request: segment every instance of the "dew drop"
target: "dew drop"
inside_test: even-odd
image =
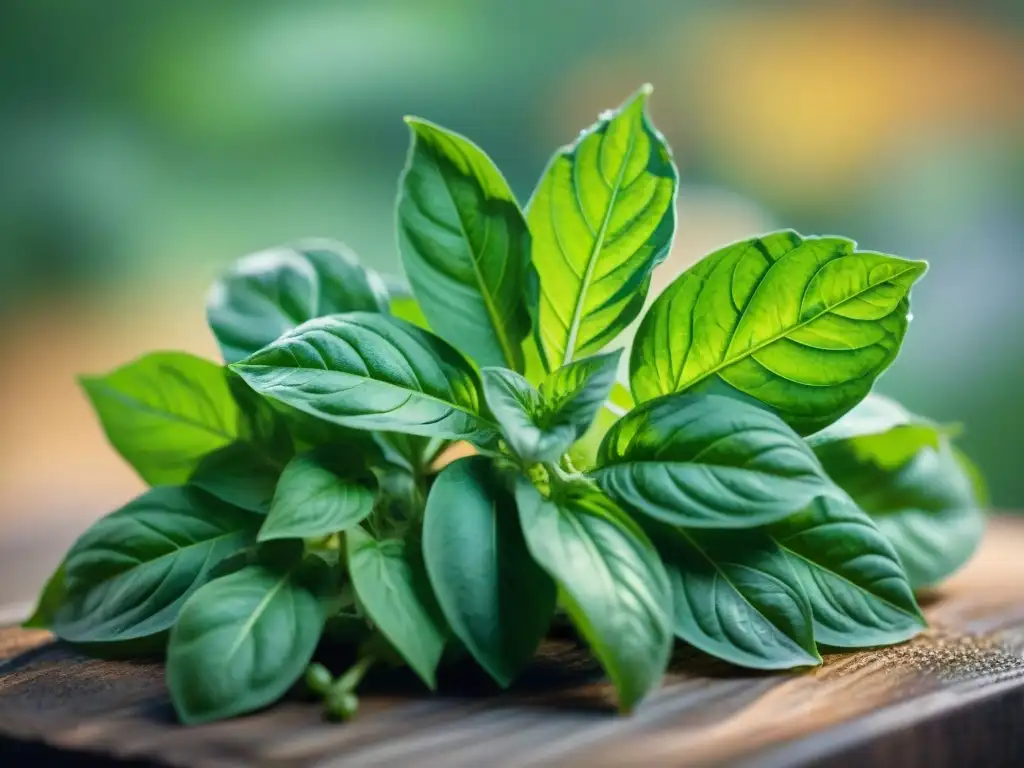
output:
[[[610,109],[605,109],[598,114],[598,120],[603,121],[610,121],[614,115],[614,111]]]

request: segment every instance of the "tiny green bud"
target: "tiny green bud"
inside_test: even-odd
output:
[[[358,699],[351,691],[332,689],[325,698],[326,707],[329,715],[342,720],[346,720],[352,717],[356,712],[358,708]]]
[[[311,691],[324,695],[328,694],[333,684],[334,680],[333,676],[329,670],[323,665],[318,663],[313,663],[308,666],[306,671],[305,678],[306,683]]]

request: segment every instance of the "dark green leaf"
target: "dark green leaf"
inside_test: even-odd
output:
[[[351,471],[345,471],[342,461],[323,450],[297,456],[286,467],[277,486],[270,512],[259,532],[260,541],[290,538],[314,538],[345,530],[360,523],[373,510],[374,494],[364,481],[360,482]]]
[[[869,394],[860,404],[829,427],[807,438],[807,442],[822,457],[833,451],[853,451],[858,460],[873,461],[884,469],[897,469],[905,464],[924,447],[938,448],[942,432],[938,425],[912,414],[895,401],[877,394]]]
[[[149,485],[177,485],[185,483],[205,455],[233,443],[240,435],[240,413],[228,385],[224,369],[210,362],[185,353],[162,352],[148,354],[104,376],[83,376],[80,381],[99,417],[110,443],[136,470]]]
[[[613,386],[609,398],[598,411],[591,426],[569,451],[569,458],[578,469],[585,470],[593,468],[596,464],[600,445],[607,433],[618,420],[635,407],[632,397],[627,388],[617,381]]]
[[[252,354],[303,322],[317,317],[349,311],[387,311],[387,293],[381,278],[373,271],[360,266],[354,253],[342,244],[324,240],[312,240],[293,246],[287,246],[252,254],[237,261],[227,273],[213,285],[207,299],[207,317],[227,363],[236,362]]]
[[[627,414],[608,432],[600,449],[599,466],[591,474],[606,493],[627,507],[675,525],[705,528],[744,528],[770,523],[804,508],[817,496],[842,495],[828,477],[810,449],[782,420],[767,411],[733,399],[714,395],[672,395],[646,403]]]
[[[494,428],[481,414],[480,381],[472,367],[457,351],[430,333],[390,316],[358,312],[315,319],[295,329],[256,354],[232,366],[255,390],[314,416],[344,426],[369,430],[387,430],[458,439],[486,439]]]
[[[780,669],[821,664],[813,638],[811,605],[785,555],[776,543],[761,530],[733,531],[686,530],[651,521],[645,524],[661,556],[671,582],[675,634],[683,640],[712,655],[741,666],[760,669]]]
[[[920,632],[925,625],[909,583],[895,551],[870,518],[849,501],[818,499],[805,511],[770,526],[767,531],[789,557],[810,601],[814,622],[814,636],[819,643],[840,647],[861,647],[893,644],[907,640]]]
[[[278,479],[284,466],[250,443],[236,442],[215,451],[202,458],[188,483],[228,503],[246,510],[263,514],[269,511]]]
[[[431,592],[420,553],[406,542],[398,539],[376,540],[358,526],[345,533],[349,570],[358,599],[368,615],[395,649],[431,690],[436,686],[435,672],[445,646],[445,630],[435,598]]]
[[[979,544],[985,527],[985,517],[976,497],[972,478],[947,440],[943,439],[939,450],[925,447],[909,462],[897,470],[885,470],[873,462],[859,459],[852,451],[845,454],[831,454],[825,458],[825,467],[835,481],[849,493],[860,508],[869,514],[895,549],[914,589],[931,586],[950,575],[966,563]]]
[[[311,584],[315,577],[302,574],[299,567],[280,572],[256,564],[208,583],[186,602],[169,640],[166,677],[174,707],[181,721],[187,724],[207,722],[252,711],[277,701],[301,676],[315,651],[324,623],[323,607]]]
[[[599,350],[638,315],[643,306],[654,267],[667,256],[675,228],[675,195],[679,177],[663,137],[654,128],[643,112],[651,87],[646,85],[616,112],[605,114],[570,146],[563,147],[554,155],[528,205],[528,219],[533,238],[533,260],[540,277],[539,345],[549,371]]]
[[[907,327],[910,286],[925,273],[926,263],[856,249],[854,242],[837,237],[804,238],[788,230],[730,245],[706,257],[677,278],[653,304],[638,329],[631,354],[631,386],[638,403],[674,392],[696,391],[722,380],[726,385],[771,407],[801,434],[812,434],[838,419],[867,395],[875,379],[894,361]]]
[[[423,120],[406,117],[413,138],[408,160],[401,178],[398,205],[399,244],[405,270],[429,324],[442,338],[466,351],[479,365],[500,366],[523,371],[522,343],[530,332],[531,322],[526,298],[537,282],[530,261],[530,239],[527,224],[505,179],[484,152],[466,138]]]
[[[527,480],[520,479],[515,492],[523,532],[532,557],[559,585],[562,602],[573,622],[611,678],[617,690],[621,710],[629,711],[659,684],[667,664],[672,642],[669,582],[657,554],[647,537],[626,515],[589,483],[561,489],[558,500],[547,499]]]
[[[534,563],[526,547],[518,521],[514,499],[493,473],[490,459],[478,456],[458,460],[439,473],[428,498],[423,530],[423,554],[430,580],[450,628],[477,660],[502,687],[508,686],[532,656],[546,631],[554,611],[556,592],[553,581]]]
[[[171,626],[186,598],[207,580],[210,570],[220,561],[251,544],[260,517],[232,507],[190,488],[160,487],[151,490],[91,526],[70,549],[63,564],[66,595],[52,622],[52,631],[62,639],[81,642],[124,640],[155,634]]]

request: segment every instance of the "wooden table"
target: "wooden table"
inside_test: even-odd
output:
[[[454,672],[441,683],[447,694],[428,696],[403,680],[370,681],[358,718],[347,724],[324,723],[315,704],[292,701],[243,719],[186,729],[174,724],[159,664],[89,660],[38,631],[0,628],[0,766],[99,764],[115,759],[134,765],[214,766],[397,765],[437,766],[572,765],[755,765],[946,766],[1024,765],[1024,520],[994,519],[981,552],[961,574],[923,601],[932,629],[911,643],[889,649],[827,655],[822,668],[802,674],[751,674],[681,650],[661,690],[628,719],[611,713],[609,689],[592,663],[568,640],[550,640],[522,683],[506,694],[495,694],[470,672]]]

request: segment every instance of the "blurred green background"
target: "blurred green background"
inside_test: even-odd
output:
[[[380,270],[398,269],[391,209],[408,139],[401,115],[415,113],[467,134],[492,154],[524,202],[551,152],[647,80],[655,84],[652,115],[674,148],[683,180],[676,247],[656,280],[661,285],[699,256],[731,240],[787,225],[807,234],[844,233],[868,248],[931,261],[931,272],[914,293],[914,321],[899,361],[879,387],[925,415],[964,424],[962,444],[987,472],[997,507],[1024,508],[1022,376],[1024,372],[1024,266],[1024,2],[831,2],[778,3],[647,0],[374,2],[179,0],[173,3],[6,0],[0,14],[0,293],[5,333],[0,382],[3,410],[0,516],[17,528],[60,519],[68,537],[136,491],[139,483],[107,446],[73,380],[76,373],[102,371],[153,348],[180,348],[215,356],[203,319],[203,294],[213,274],[237,256],[306,235],[343,239]]]

